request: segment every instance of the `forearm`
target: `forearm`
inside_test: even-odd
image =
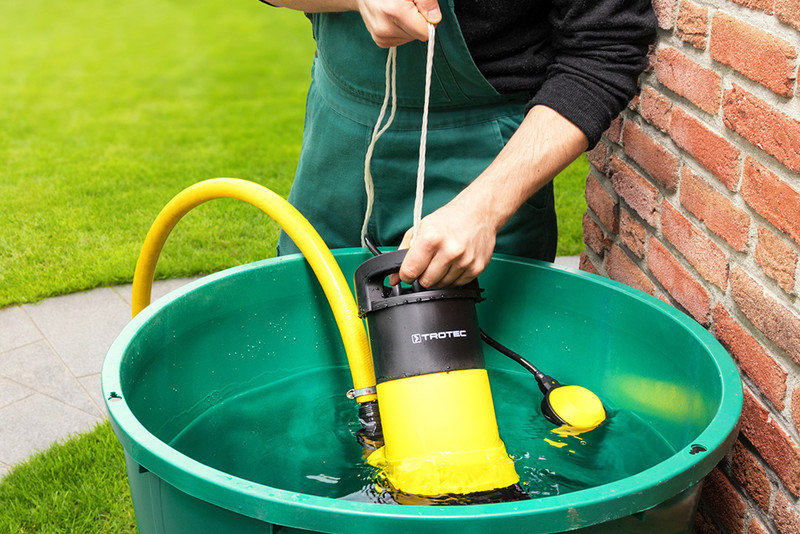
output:
[[[454,199],[455,203],[474,210],[498,231],[522,205],[529,198],[587,149],[588,141],[586,135],[572,123],[550,108],[543,106],[535,106],[528,113],[517,131],[489,167]]]
[[[438,0],[268,0],[271,5],[312,13],[355,11],[359,12],[367,28],[376,44],[385,48],[401,45],[413,40],[427,40],[428,32],[428,23],[437,24],[441,19],[441,13],[438,6]]]
[[[355,10],[356,8],[355,0],[269,0],[269,4],[278,7],[283,7],[308,13],[339,12]]]
[[[588,147],[588,138],[579,128],[548,107],[535,105],[529,112],[519,128],[496,158],[483,173],[446,205],[422,219],[417,236],[408,231],[400,248],[411,246],[399,273],[399,278],[408,284],[417,279],[425,287],[462,285],[475,278],[487,265],[494,249],[497,233],[526,200],[552,179]]]

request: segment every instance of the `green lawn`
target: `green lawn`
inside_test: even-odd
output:
[[[162,206],[185,186],[210,177],[231,176],[257,181],[283,195],[287,194],[299,152],[304,101],[314,47],[308,21],[299,14],[266,6],[254,0],[228,3],[222,0],[110,2],[106,0],[82,0],[77,3],[44,3],[40,1],[4,0],[0,28],[0,219],[0,307],[98,286],[129,281],[145,232]],[[171,277],[208,272],[273,255],[277,228],[259,210],[234,201],[217,201],[197,208],[176,228],[159,263],[158,277]],[[580,218],[584,210],[583,186],[587,165],[583,157],[574,176],[560,178],[561,254],[577,254],[581,249]]]
[[[0,533],[47,533],[81,534],[137,532],[125,469],[123,450],[107,421],[93,431],[71,438],[62,444],[58,444],[15,467],[0,483]]]
[[[169,199],[192,183],[221,175],[255,180],[286,196],[299,152],[305,94],[314,47],[308,21],[300,14],[270,8],[256,1],[230,2],[223,0],[111,2],[107,0],[81,0],[71,3],[45,3],[40,0],[4,0],[0,25],[0,283],[0,307],[94,287],[130,281],[141,243],[154,217]],[[0,484],[0,532],[129,532],[135,530],[119,444],[107,424],[52,448],[15,468]],[[159,262],[158,277],[174,277],[213,271],[273,255],[278,228],[256,208],[232,201],[214,201],[191,212],[172,234]],[[581,218],[585,208],[583,191],[588,165],[583,157],[556,180],[560,231],[559,255],[573,255],[582,251]]]
[[[561,256],[570,256],[579,255],[585,248],[583,240],[583,215],[587,208],[585,197],[586,178],[589,172],[589,162],[584,154],[560,174],[555,180],[555,200],[558,222],[558,247],[557,254]]]
[[[172,196],[194,182],[219,176],[233,176],[257,181],[284,195],[288,192],[299,152],[305,94],[314,47],[308,21],[300,14],[271,8],[254,0],[239,3],[220,0],[111,2],[104,0],[82,0],[77,3],[45,3],[40,1],[4,0],[0,28],[0,212],[0,306],[130,280],[142,240],[155,215]],[[176,229],[158,266],[160,278],[210,271],[272,255],[277,229],[258,209],[232,201],[218,201],[198,208]]]

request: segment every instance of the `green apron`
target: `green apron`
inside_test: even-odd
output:
[[[308,97],[302,151],[289,201],[310,221],[330,248],[358,247],[366,206],[364,183],[364,159],[385,93],[385,71],[387,51],[375,45],[358,12],[313,14],[313,32],[318,46]],[[443,21],[437,26],[428,125],[423,217],[450,201],[489,165],[521,123],[530,94],[501,95],[486,81],[472,60],[454,14],[451,0],[440,1]],[[414,41],[397,48],[397,111],[394,121],[375,146],[371,166],[375,195],[368,233],[382,246],[397,246],[412,224],[422,113],[427,43]],[[557,233],[552,184],[548,184],[525,203],[497,234],[496,252],[551,261],[555,258]],[[279,255],[299,252],[289,237],[282,231],[278,247]]]

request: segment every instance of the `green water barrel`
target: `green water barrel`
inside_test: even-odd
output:
[[[499,532],[668,533],[691,532],[702,480],[734,444],[742,402],[742,386],[736,366],[718,342],[692,319],[659,300],[602,277],[544,263],[497,256],[479,279],[486,299],[478,305],[480,326],[563,383],[579,384],[597,393],[611,412],[607,424],[582,438],[537,435],[539,393],[531,377],[514,363],[487,350],[487,361],[501,436],[521,471],[540,459],[545,466],[531,476],[560,471],[544,490],[526,482],[532,498],[517,502],[463,506],[399,506],[364,501],[362,487],[369,477],[353,434],[358,427],[355,405],[343,396],[351,386],[341,339],[324,295],[303,257],[291,256],[244,265],[197,280],[150,305],[125,328],[108,352],[102,371],[103,390],[114,429],[124,448],[137,523],[141,533],[388,532],[439,533]],[[333,251],[347,278],[369,256],[359,249]],[[589,473],[604,471],[595,485],[570,489],[572,461]],[[617,422],[629,421],[622,433]]]

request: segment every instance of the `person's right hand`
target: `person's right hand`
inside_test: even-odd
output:
[[[441,14],[437,0],[356,0],[357,8],[363,19],[367,28],[376,44],[383,48],[398,46],[414,40],[428,41],[428,23],[437,24],[441,21]]]

